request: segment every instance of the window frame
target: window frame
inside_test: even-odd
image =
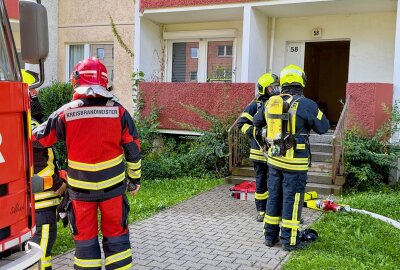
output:
[[[104,59],[105,55],[105,48],[96,48],[96,57],[101,60]],[[99,57],[99,51],[102,51],[102,57]]]
[[[65,68],[65,81],[68,82],[70,81],[69,66],[70,46],[73,45],[83,45],[84,47],[84,54],[83,58],[85,59],[89,57],[90,57],[90,46],[93,45],[113,45],[113,50],[115,46],[115,44],[111,42],[97,42],[85,43],[79,42],[75,42],[73,43],[67,43],[66,45],[66,49]],[[113,63],[113,69],[115,69],[115,57],[112,57]],[[97,55],[97,51],[96,49],[96,53]]]
[[[228,57],[232,57],[232,83],[236,82],[236,65],[237,55],[236,51],[237,45],[237,37],[217,37],[215,38],[195,38],[181,39],[183,38],[175,39],[166,39],[164,40],[167,53],[166,52],[164,60],[165,62],[165,75],[164,82],[172,82],[172,63],[173,43],[192,42],[199,42],[198,55],[198,60],[197,83],[207,83],[207,71],[208,65],[207,61],[208,57],[208,41],[232,41],[232,56],[226,56]]]
[[[199,57],[199,48],[193,47],[190,48],[191,54],[191,59],[198,59]],[[197,49],[196,51],[196,55],[194,58],[192,55],[192,51],[193,49]]]
[[[233,44],[232,46],[232,50],[231,48],[232,54],[230,55],[227,54],[228,49],[227,51],[228,46],[231,46],[229,45],[220,45],[219,47],[218,45],[217,56],[218,57],[232,57],[233,55]],[[219,55],[219,48],[222,47],[224,48],[224,53],[223,55]]]

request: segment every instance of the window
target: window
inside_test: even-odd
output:
[[[97,58],[100,59],[104,59],[105,54],[104,49],[105,48],[97,48]]]
[[[218,46],[218,51],[217,53],[218,57],[227,57],[232,56],[232,47],[234,46],[230,45],[222,45]]]
[[[233,68],[235,65],[234,38],[227,38],[222,40],[212,39],[203,39],[197,42],[193,41],[179,41],[169,40],[167,44],[168,49],[166,63],[168,63],[166,72],[167,72],[166,80],[172,82],[230,82],[234,81],[234,75]],[[218,56],[222,53],[225,57]]]
[[[198,48],[191,48],[191,58],[196,58],[197,60],[198,56]]]
[[[197,81],[197,72],[190,72],[190,81],[198,82]]]
[[[74,67],[77,63],[85,58],[84,51],[84,46],[83,44],[81,45],[70,45],[69,48],[69,60],[68,58],[69,67],[67,77],[67,79],[72,72]]]
[[[67,45],[67,71],[68,71],[65,75],[67,81],[69,81],[70,74],[71,74],[74,67],[78,62],[86,58],[91,57],[95,57],[99,58],[104,65],[105,65],[108,72],[108,78],[111,83],[114,77],[114,60],[113,56],[114,48],[113,44],[73,44],[71,45]]]
[[[186,82],[193,81],[192,77],[192,73],[196,73],[196,80],[197,82],[198,63],[198,59],[192,57],[193,48],[198,50],[198,42],[179,42],[173,43],[172,50],[172,75],[171,82]]]
[[[232,67],[233,63],[232,54],[233,41],[209,41],[208,44],[207,69],[207,82],[232,82]]]

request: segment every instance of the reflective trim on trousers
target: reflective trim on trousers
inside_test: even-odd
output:
[[[101,267],[101,259],[80,259],[76,257],[74,257],[74,264],[81,267],[86,268]]]
[[[260,200],[264,200],[268,199],[268,191],[264,192],[266,193],[261,193],[261,194],[256,192],[255,195],[255,199]]]
[[[271,216],[267,215],[265,215],[264,219],[264,223],[274,225],[279,225],[281,218],[280,216],[276,217]]]
[[[41,237],[40,246],[41,247],[43,251],[43,256],[42,254],[41,261],[43,262],[42,269],[42,270],[46,270],[44,269],[49,266],[46,265],[50,263],[47,261],[46,252],[49,239],[49,233],[50,225],[48,224],[43,224],[42,227],[42,233]],[[51,267],[51,264],[50,265]]]
[[[124,251],[110,256],[105,259],[105,265],[108,265],[122,260],[130,257],[131,255],[132,257],[132,251],[130,248]]]

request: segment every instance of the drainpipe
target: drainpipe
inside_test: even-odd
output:
[[[272,72],[273,60],[274,47],[275,37],[275,22],[276,18],[274,17],[272,17],[271,28],[271,35],[270,52],[269,65],[268,72]]]

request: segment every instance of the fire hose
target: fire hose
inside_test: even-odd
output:
[[[378,214],[368,211],[360,209],[352,208],[350,206],[337,204],[330,198],[332,196],[328,196],[328,198],[324,200],[309,200],[304,202],[304,205],[309,208],[317,210],[327,211],[340,212],[352,212],[364,214],[368,215],[374,218],[385,222],[391,225],[400,230],[400,222],[397,221],[382,215]]]

